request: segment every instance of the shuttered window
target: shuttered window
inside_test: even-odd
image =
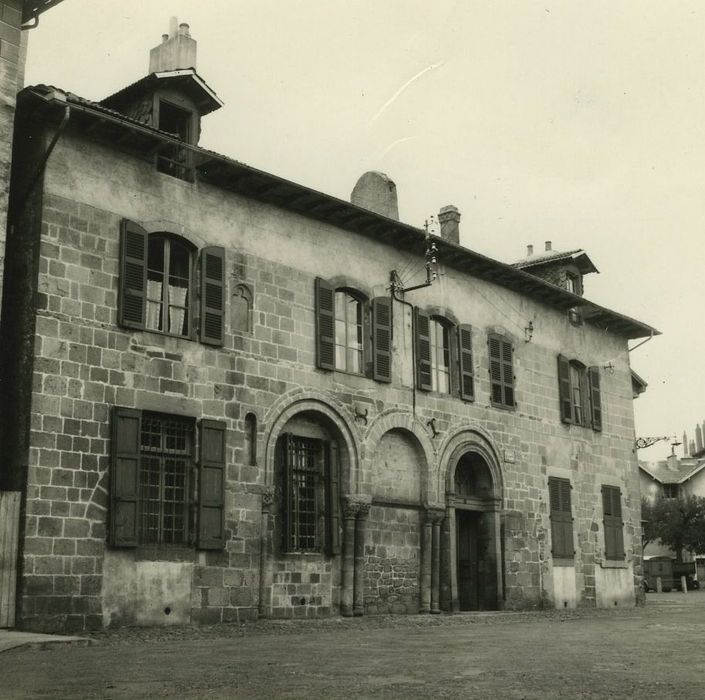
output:
[[[125,219],[122,223],[120,254],[120,280],[118,310],[118,323],[124,327],[162,333],[173,336],[192,338],[195,332],[193,319],[195,306],[195,263],[197,251],[193,245],[184,239],[169,233],[148,233],[134,222]],[[209,247],[202,250],[200,274],[200,338],[203,343],[222,346],[224,338],[224,249],[220,247]]]
[[[387,297],[378,297],[372,300],[373,334],[373,378],[378,381],[387,383],[391,382],[391,371],[392,313],[391,299]]]
[[[552,554],[554,558],[573,558],[574,554],[573,533],[573,522],[571,504],[571,485],[568,479],[553,477],[548,477],[552,544]]]
[[[623,534],[623,527],[621,501],[621,491],[618,487],[603,485],[602,490],[603,514],[603,521],[605,537],[605,557],[609,560],[623,560],[625,556]]]
[[[513,354],[513,347],[511,341],[505,337],[497,334],[490,334],[488,338],[490,385],[491,402],[494,406],[504,408],[515,408],[515,400]]]
[[[282,506],[284,510],[282,541],[285,552],[317,552],[324,551],[330,554],[340,553],[339,498],[339,460],[337,443],[286,433],[278,440],[278,457],[281,461],[280,472],[284,481]]]
[[[602,420],[599,367],[586,368],[580,362],[558,355],[558,381],[560,414],[562,422],[590,427],[597,431],[601,430]]]
[[[184,545],[193,542],[196,533],[199,549],[220,549],[224,546],[223,511],[225,449],[224,445],[225,425],[215,421],[201,421],[197,513],[192,512],[190,505],[196,492],[191,478],[194,464],[194,419],[117,407],[113,409],[110,478],[110,520],[109,543],[115,546],[132,547],[142,544],[165,545]]]
[[[359,374],[363,373],[363,303],[347,290],[335,290],[335,366],[337,370],[345,371],[350,373]]]
[[[474,400],[474,371],[472,347],[472,329],[470,325],[462,324],[457,327],[458,345],[459,369],[460,375],[459,379],[460,393],[461,398],[468,401]]]
[[[416,307],[414,324],[415,330],[416,356],[417,388],[424,391],[428,391],[432,390],[431,352],[430,324],[431,320],[429,315],[417,308]]]
[[[201,315],[200,336],[201,342],[211,345],[220,346],[224,343],[225,281],[224,274],[225,260],[224,248],[219,247],[208,247],[201,252]]]

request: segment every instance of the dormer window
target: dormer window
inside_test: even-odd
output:
[[[565,284],[567,291],[577,295],[581,294],[579,276],[571,273],[566,273],[566,277]]]
[[[157,125],[160,130],[169,133],[185,143],[189,144],[193,142],[194,120],[194,115],[189,111],[173,104],[165,100],[159,99],[157,111]],[[161,172],[188,181],[193,181],[189,150],[174,144],[162,148],[157,156],[157,169]]]

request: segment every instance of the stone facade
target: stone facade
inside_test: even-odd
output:
[[[403,299],[452,325],[471,324],[474,401],[457,394],[457,356],[451,351],[451,392],[418,389],[414,315],[408,305],[391,299],[391,381],[377,381],[366,374],[317,368],[316,278],[327,280],[337,289],[354,290],[368,300],[389,296],[389,275],[417,254],[321,219],[201,181],[190,182],[156,171],[152,162],[89,137],[70,121],[48,162],[35,212],[39,226],[18,222],[25,235],[40,238],[31,369],[20,622],[27,629],[76,631],[106,625],[238,622],[260,616],[293,617],[453,611],[465,609],[634,605],[640,569],[639,502],[627,336],[588,324],[572,325],[565,310],[499,283],[469,274],[441,257],[439,280]],[[200,529],[203,457],[196,456],[185,477],[192,485],[184,542],[116,543],[110,529],[118,460],[115,406],[155,416],[182,417],[195,432],[203,419],[225,427],[222,547],[202,547],[192,535]],[[195,338],[127,328],[120,322],[121,228],[125,220],[136,222],[148,233],[164,232],[202,252],[216,245],[225,250],[224,339],[218,347]],[[614,372],[600,371],[602,430],[561,421],[556,358],[561,354],[597,369],[609,363]],[[302,450],[335,449],[337,472],[309,482],[317,520],[294,515],[281,446],[293,434]],[[552,558],[549,478],[570,480],[575,555],[569,562]],[[492,397],[490,336],[510,339],[516,406],[498,407]],[[607,557],[600,494],[606,484],[621,492],[624,557]],[[4,379],[12,378],[16,356],[4,359]],[[531,319],[534,331],[529,341],[523,331]]]

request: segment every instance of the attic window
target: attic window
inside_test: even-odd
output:
[[[159,100],[158,115],[158,128],[162,131],[167,132],[187,144],[192,143],[193,117],[191,112],[163,100]],[[161,172],[188,181],[193,181],[193,169],[190,162],[190,154],[188,149],[170,144],[157,154],[157,169]]]

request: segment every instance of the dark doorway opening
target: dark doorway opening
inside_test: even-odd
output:
[[[488,514],[484,512],[456,509],[457,577],[459,609],[463,611],[497,609],[496,573],[496,564],[492,551],[491,531]]]

